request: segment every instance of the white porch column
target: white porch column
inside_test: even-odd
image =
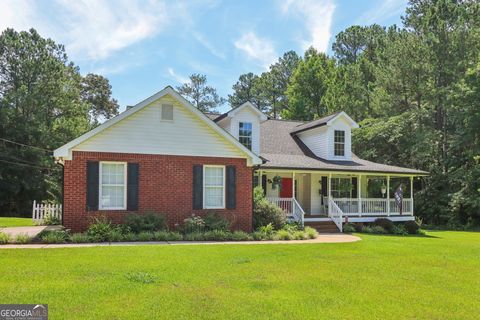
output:
[[[333,174],[329,173],[328,180],[328,214],[330,217],[331,210],[330,201],[332,196],[331,193],[331,181],[332,175]]]
[[[359,175],[358,178],[357,185],[358,193],[357,191],[358,205],[358,213],[361,217],[362,206],[361,201],[361,183],[362,175]]]
[[[390,175],[387,175],[387,216],[390,216]]]
[[[413,178],[415,177],[411,176],[410,177],[410,191],[411,207],[411,211],[410,209],[412,216],[413,214]]]

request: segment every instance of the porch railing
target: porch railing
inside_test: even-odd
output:
[[[271,197],[267,197],[267,201],[268,200],[275,205],[280,208],[286,213],[287,217],[288,217],[292,218],[303,226],[305,213],[303,209],[295,198],[285,198]]]
[[[393,216],[400,215],[400,211],[394,199],[368,198],[333,198],[333,200],[343,212],[345,215],[352,216],[371,216],[380,215]],[[408,198],[403,200],[403,206],[402,215],[413,215],[412,204],[412,199]]]
[[[335,201],[331,198],[329,199],[328,214],[328,215],[336,225],[341,233],[342,231],[343,233],[343,213],[342,211]]]
[[[295,221],[297,221],[301,226],[303,229],[304,223],[304,217],[305,213],[303,209],[295,198],[293,198],[293,211],[292,213],[294,217]]]

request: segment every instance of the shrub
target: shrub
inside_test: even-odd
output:
[[[267,240],[272,236],[265,234],[266,233],[260,231],[256,231],[251,234],[252,238],[256,241]]]
[[[192,216],[184,220],[184,229],[185,233],[200,232],[204,230],[205,228],[205,222],[202,217],[192,214]]]
[[[226,231],[229,230],[230,226],[230,221],[222,215],[216,212],[210,212],[203,218],[205,225],[205,229],[208,230],[222,230]]]
[[[168,237],[167,241],[179,241],[183,240],[183,235],[178,232],[169,232],[168,235]]]
[[[376,226],[363,226],[362,231],[362,232],[366,233],[377,234],[386,234],[387,232],[383,227],[374,225]]]
[[[118,242],[123,241],[123,234],[120,228],[114,228],[109,232],[107,237],[109,242]]]
[[[310,240],[311,239],[315,239],[318,235],[318,234],[317,230],[311,227],[307,227],[309,226],[305,227],[304,231]]]
[[[43,225],[59,225],[61,222],[60,218],[54,217],[49,211],[45,216],[42,222]]]
[[[264,197],[254,202],[253,217],[253,228],[257,229],[262,226],[272,224],[274,228],[278,230],[282,228],[286,221],[286,213],[282,209],[271,203],[267,200]]]
[[[155,231],[166,230],[166,218],[163,214],[155,213],[147,213],[143,214],[132,214],[128,215],[125,219],[125,224],[131,231],[135,233],[139,233],[143,231]]]
[[[391,233],[393,232],[394,224],[390,219],[384,218],[378,218],[374,221],[374,225],[379,226],[380,226],[384,229],[389,233]]]
[[[9,242],[10,238],[11,237],[7,234],[3,232],[0,232],[0,244],[7,244]]]
[[[291,233],[286,230],[281,229],[283,230],[278,230],[275,234],[274,238],[277,240],[291,240],[292,238],[292,237]]]
[[[169,233],[168,231],[157,231],[153,233],[153,239],[156,241],[168,241]]]
[[[352,233],[357,231],[357,230],[354,224],[352,223],[348,223],[343,226],[343,232],[348,233]]]
[[[143,231],[137,234],[137,240],[140,241],[149,241],[153,240],[154,236],[153,232]]]
[[[134,233],[132,232],[128,232],[123,234],[123,241],[124,241],[130,242],[137,241],[137,235]]]
[[[193,232],[184,235],[184,240],[189,241],[201,241],[205,240],[205,236],[203,232]]]
[[[300,230],[298,231],[293,232],[292,237],[295,240],[303,240],[308,239],[308,235],[303,231]]]
[[[231,240],[236,241],[248,241],[252,239],[252,238],[248,233],[241,231],[234,231],[231,235]]]
[[[294,222],[295,223],[286,223],[282,228],[282,230],[285,230],[289,232],[289,233],[293,233],[299,230],[298,224]]]
[[[409,234],[416,234],[418,233],[420,228],[416,221],[407,221],[406,223],[405,221],[404,227]]]
[[[230,232],[225,231],[221,230],[211,230],[213,231],[208,231],[204,233],[205,240],[216,241],[225,241],[229,239],[230,237]]]
[[[259,231],[267,235],[269,235],[273,234],[274,230],[274,228],[272,224],[270,223],[264,226],[259,227],[258,231]]]
[[[29,243],[31,239],[29,235],[25,233],[19,233],[21,234],[17,234],[15,238],[15,243],[20,244],[24,244]]]
[[[70,241],[74,243],[86,243],[90,242],[90,240],[87,234],[85,233],[75,233],[70,236]]]
[[[47,231],[42,233],[40,236],[42,242],[49,243],[65,243],[68,238],[69,240],[69,235],[67,231]]]
[[[405,228],[403,224],[397,224],[399,225],[394,225],[394,227],[392,231],[393,234],[400,235],[407,235],[408,233]]]
[[[109,220],[104,216],[99,216],[101,217],[94,217],[91,224],[90,224],[88,228],[87,233],[90,239],[94,242],[103,242],[108,241],[109,234],[114,228]]]

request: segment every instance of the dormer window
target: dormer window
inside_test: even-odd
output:
[[[335,130],[334,133],[334,156],[345,156],[345,131],[341,130]]]
[[[239,122],[239,142],[243,144],[244,146],[250,150],[252,149],[252,123],[248,122]]]

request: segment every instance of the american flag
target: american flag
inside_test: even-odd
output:
[[[402,185],[401,183],[397,189],[394,194],[395,200],[396,203],[399,208],[400,214],[400,215],[402,214],[403,206],[403,192]]]

